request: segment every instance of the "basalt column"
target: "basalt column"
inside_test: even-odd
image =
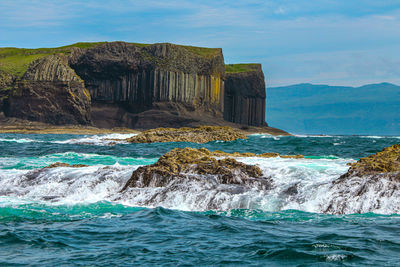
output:
[[[261,126],[266,125],[265,118],[266,97],[264,76],[260,64],[253,64],[246,66],[246,70],[240,70],[236,72],[226,72],[224,104],[225,105],[224,112],[224,119],[228,121],[244,125]]]
[[[142,46],[120,42],[106,44],[89,50],[77,50],[70,56],[70,64],[85,82],[85,86],[90,92],[93,102],[112,104],[124,107],[129,113],[136,114],[153,109],[156,103],[179,103],[193,110],[208,112],[222,119],[224,107],[224,63],[221,49],[197,48],[181,46],[170,44],[158,44]]]

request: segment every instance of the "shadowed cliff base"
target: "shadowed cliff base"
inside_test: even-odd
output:
[[[123,127],[112,127],[106,128],[81,125],[54,125],[45,123],[14,118],[5,117],[3,113],[0,112],[0,133],[9,133],[32,134],[100,134],[123,133],[140,133],[140,130]],[[246,135],[258,133],[275,135],[278,136],[288,136],[290,134],[282,130],[271,127],[259,127],[247,126],[243,127],[233,124],[232,123],[233,128]]]

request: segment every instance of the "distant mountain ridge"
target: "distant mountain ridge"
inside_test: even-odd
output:
[[[345,134],[388,135],[400,135],[400,86],[389,83],[381,83],[377,84],[370,84],[358,87],[335,86],[306,84],[299,84],[287,86],[267,88],[267,98],[266,119],[270,125],[274,127],[283,128],[291,133],[312,134]]]

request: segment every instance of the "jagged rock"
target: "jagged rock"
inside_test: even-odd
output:
[[[251,153],[228,153],[221,151],[216,151],[212,152],[204,148],[197,149],[185,147],[184,149],[176,148],[166,153],[154,164],[141,167],[134,171],[131,177],[121,191],[123,191],[130,187],[161,187],[166,186],[171,182],[175,180],[198,179],[197,175],[216,175],[219,184],[236,184],[253,186],[264,189],[271,187],[271,182],[268,178],[263,178],[261,169],[257,166],[253,165],[249,165],[239,162],[231,157],[274,157],[281,156],[277,153],[267,153],[258,155]],[[223,159],[216,159],[216,157],[221,158]]]
[[[141,128],[152,128],[170,125],[169,121],[174,121],[172,126],[180,126],[188,122],[202,120],[198,113],[209,113],[211,117],[223,119],[223,93],[224,63],[221,49],[199,48],[188,47],[166,43],[149,45],[141,45],[118,42],[104,44],[91,49],[83,50],[75,50],[70,57],[70,66],[84,79],[85,84],[98,108],[93,114],[93,119],[96,124],[103,119],[105,114],[100,111],[104,108],[121,107],[125,109],[106,114],[111,125],[118,123],[122,120],[130,127]],[[160,119],[152,119],[141,112],[152,111],[152,116]],[[163,103],[170,103],[173,105],[163,105]],[[197,53],[197,48],[202,53]],[[128,113],[128,118],[123,117]],[[131,114],[139,114],[134,117]],[[183,122],[178,121],[181,117]]]
[[[7,100],[9,93],[12,88],[13,79],[14,79],[12,75],[6,73],[0,70],[0,112],[4,111],[3,110],[4,102]]]
[[[383,209],[388,206],[387,199],[397,199],[400,194],[400,145],[396,144],[382,150],[382,151],[370,156],[363,158],[356,162],[349,164],[351,166],[348,171],[334,182],[329,190],[332,194],[330,201],[325,209],[325,212],[338,214],[357,213],[364,213]]]
[[[238,162],[234,158],[216,159],[213,155],[213,153],[204,148],[199,149],[187,148],[182,149],[175,148],[161,157],[156,163],[151,165],[140,167],[133,172],[132,176],[128,181],[122,190],[123,191],[129,187],[159,187],[166,186],[170,182],[177,179],[186,179],[185,174],[196,175],[216,175],[219,183],[226,184],[245,184],[251,180],[262,177],[262,173],[259,167]]]
[[[143,143],[166,142],[185,142],[204,143],[212,141],[220,140],[227,141],[232,141],[238,139],[247,139],[246,135],[239,131],[227,126],[199,126],[201,127],[191,128],[187,127],[181,128],[159,128],[145,131],[137,135],[127,139],[126,141],[132,143]]]
[[[400,172],[400,145],[396,143],[394,146],[388,147],[377,153],[373,155],[363,158],[358,161],[354,163],[348,164],[351,166],[347,173],[342,176],[341,179],[352,176],[364,176],[378,174],[391,173],[395,173]],[[400,178],[397,174],[396,177]]]
[[[227,65],[227,70],[225,83],[224,108],[224,116],[225,120],[240,124],[247,125],[260,126],[267,125],[265,121],[266,94],[265,89],[266,88],[264,75],[262,71],[261,64],[240,64],[236,65]]]
[[[20,81],[16,81],[15,88],[7,100],[6,105],[5,114],[8,116],[60,125],[65,124],[90,124],[90,93],[84,88],[84,83],[68,65],[66,56],[62,55],[51,55],[33,61]]]
[[[43,168],[47,169],[52,168],[63,167],[78,168],[87,167],[90,165],[80,164],[75,164],[71,165],[67,163],[57,162],[52,164],[51,164]]]
[[[217,150],[213,152],[211,152],[213,156],[220,157],[252,157],[271,158],[275,157],[288,158],[293,158],[297,159],[304,158],[304,156],[302,155],[281,155],[278,153],[266,153],[258,154],[246,152],[244,153],[235,152],[233,153],[229,153]]]

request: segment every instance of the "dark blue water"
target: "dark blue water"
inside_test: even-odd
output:
[[[115,173],[131,174],[130,167],[153,163],[164,153],[175,147],[204,147],[215,150],[262,153],[267,152],[277,152],[283,154],[301,154],[308,156],[309,175],[316,175],[320,169],[318,163],[322,164],[335,175],[335,168],[345,168],[346,162],[371,154],[400,141],[398,137],[355,137],[351,136],[333,137],[287,137],[273,138],[265,136],[252,136],[248,139],[231,142],[213,142],[202,145],[187,143],[149,144],[118,144],[114,146],[80,143],[82,136],[70,135],[33,135],[1,134],[0,139],[0,181],[3,187],[0,191],[0,266],[15,265],[38,265],[42,266],[67,265],[139,265],[154,266],[196,265],[313,266],[398,266],[400,262],[400,216],[396,214],[379,214],[373,213],[338,215],[331,215],[292,209],[271,211],[264,209],[249,209],[186,211],[176,209],[136,207],[107,199],[93,200],[93,196],[112,189],[114,185],[77,194],[70,190],[61,201],[39,200],[32,196],[45,191],[45,185],[32,185],[24,192],[22,187],[15,182],[25,173],[58,161],[119,168]],[[68,187],[53,176],[49,176],[46,180],[53,191]],[[290,163],[303,171],[305,163],[295,160],[286,162],[276,161],[281,171]],[[90,183],[90,168],[82,171],[87,173],[82,183]],[[57,173],[58,178],[71,172],[67,167]],[[10,189],[14,180],[18,193]],[[275,161],[267,162],[273,165]]]

